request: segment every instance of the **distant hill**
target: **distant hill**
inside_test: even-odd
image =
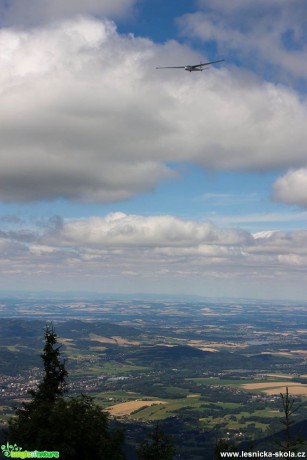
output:
[[[0,374],[11,375],[15,375],[20,372],[35,367],[41,367],[41,362],[40,354],[42,350],[44,329],[47,323],[41,320],[29,320],[9,319],[3,318],[0,323],[0,335],[1,339],[0,348]],[[123,326],[101,322],[88,322],[77,320],[69,320],[69,321],[54,323],[56,331],[60,341],[62,337],[75,340],[82,348],[92,344],[88,338],[90,333],[105,337],[120,336],[136,338],[142,333],[137,329],[130,326]]]
[[[257,354],[246,356],[239,351],[235,353],[224,350],[217,352],[203,351],[194,347],[182,345],[174,346],[147,345],[142,342],[143,331],[135,327],[115,324],[98,321],[73,320],[54,322],[59,341],[63,339],[72,339],[78,348],[85,350],[94,345],[92,335],[99,336],[103,338],[122,337],[126,339],[133,339],[140,340],[140,346],[121,349],[127,359],[132,360],[138,365],[169,368],[175,368],[179,365],[185,368],[190,368],[194,366],[219,370],[232,369],[271,369],[273,364],[287,364],[292,361],[287,357],[264,354]],[[38,320],[2,319],[0,323],[0,335],[1,339],[0,356],[0,373],[11,374],[30,367],[39,365],[43,339],[43,333],[46,322]],[[116,343],[108,343],[105,354],[112,354]],[[65,355],[66,346],[62,347]]]
[[[118,336],[131,337],[139,337],[143,332],[131,326],[123,326],[107,322],[98,321],[92,322],[88,322],[80,320],[68,320],[68,321],[57,323],[55,323],[56,328],[56,332],[59,338],[62,337],[77,339],[87,336],[91,333],[99,335],[106,337]]]
[[[280,449],[277,442],[281,442],[285,441],[285,434],[283,429],[275,434],[267,436],[254,442],[252,448],[249,442],[245,442],[240,445],[240,449],[248,451],[248,450],[271,451],[279,451]],[[307,452],[307,419],[306,419],[292,425],[290,429],[290,435],[292,439],[299,438],[304,441],[302,448],[302,452]]]
[[[272,364],[277,362],[284,363],[288,363],[290,359],[282,357],[278,357],[267,354],[265,355],[259,354],[249,357],[237,353],[233,353],[225,351],[215,352],[204,351],[188,346],[175,346],[171,347],[163,346],[153,346],[151,347],[141,347],[133,352],[132,359],[136,359],[144,365],[159,366],[166,367],[170,366],[175,367],[179,363],[181,366],[186,365],[190,368],[193,362],[199,367],[202,365],[210,367],[210,369],[253,369],[256,367],[262,369],[270,368]]]

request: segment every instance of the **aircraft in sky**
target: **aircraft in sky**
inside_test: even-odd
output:
[[[201,71],[204,69],[201,67],[217,63],[224,61],[224,59],[220,60],[210,62],[202,63],[194,65],[178,66],[157,67],[155,68],[157,69],[185,69],[185,70],[190,72],[195,71]]]

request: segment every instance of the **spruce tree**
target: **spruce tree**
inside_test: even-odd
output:
[[[44,366],[44,370],[43,381],[39,384],[37,389],[28,391],[32,398],[29,402],[23,402],[22,407],[16,410],[16,416],[9,421],[9,439],[24,447],[25,446],[34,450],[38,448],[37,444],[41,444],[39,440],[42,432],[42,428],[46,427],[47,421],[53,411],[55,402],[57,398],[62,397],[67,385],[66,382],[67,372],[65,368],[65,363],[60,363],[60,347],[57,347],[57,337],[52,324],[46,326],[44,331],[45,345],[41,355]]]
[[[51,403],[54,402],[57,397],[62,396],[67,389],[66,379],[68,374],[65,368],[65,362],[60,363],[60,346],[56,347],[57,341],[57,337],[53,325],[49,326],[47,325],[45,329],[45,345],[41,357],[43,361],[44,369],[44,376],[43,380],[39,385],[37,391],[32,393],[34,398],[39,400],[46,401]]]
[[[42,382],[38,385],[37,389],[29,392],[32,398],[29,402],[23,403],[22,407],[16,411],[16,415],[9,422],[8,440],[11,445],[15,443],[24,450],[35,451],[59,451],[61,460],[90,460],[94,458],[98,460],[123,460],[122,447],[124,439],[122,433],[118,431],[110,430],[108,414],[102,411],[90,396],[83,395],[76,397],[64,397],[67,387],[66,381],[68,374],[65,367],[65,362],[60,361],[60,348],[57,344],[57,336],[52,325],[45,328],[45,345],[41,356],[43,361],[44,373]]]

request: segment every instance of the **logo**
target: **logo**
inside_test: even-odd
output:
[[[57,451],[23,451],[23,449],[15,444],[14,445],[10,445],[8,441],[7,444],[1,446],[2,453],[3,453],[5,457],[14,458],[19,458],[23,459],[28,458],[59,458],[59,452]]]
[[[2,445],[1,447],[2,453],[3,451],[4,456],[9,457],[11,457],[11,453],[14,452],[18,452],[22,450],[22,448],[17,446],[16,444],[12,445],[8,444],[10,443],[8,441],[6,445]]]

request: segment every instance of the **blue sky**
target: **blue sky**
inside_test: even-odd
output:
[[[307,126],[306,81],[307,34],[305,28],[307,8],[302,1],[237,0],[231,3],[220,0],[176,1],[98,0],[84,1],[34,0],[0,0],[1,75],[0,229],[1,273],[0,289],[138,292],[219,296],[305,299],[307,271]],[[156,70],[156,66],[189,64],[218,59],[226,60],[201,72],[190,73],[180,69]]]

